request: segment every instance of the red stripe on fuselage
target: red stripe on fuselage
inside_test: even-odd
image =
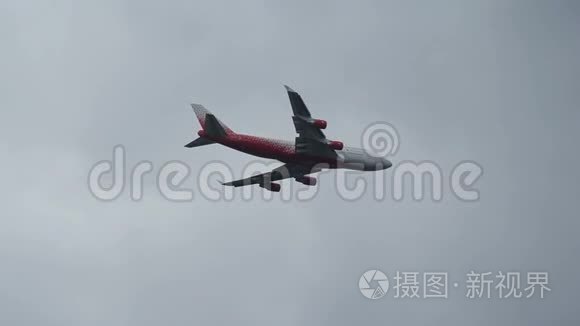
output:
[[[324,162],[333,165],[337,163],[333,160],[323,159],[297,154],[295,151],[295,147],[294,142],[247,135],[230,133],[224,137],[215,138],[204,135],[203,136],[223,145],[249,154],[261,157],[275,159],[284,162],[293,162],[301,164],[314,164]]]
[[[283,162],[294,159],[296,156],[294,144],[288,142],[248,135],[238,134],[230,134],[225,137],[214,140],[220,143],[231,148],[256,156],[281,160]]]

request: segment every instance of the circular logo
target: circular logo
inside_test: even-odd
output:
[[[362,275],[359,280],[359,288],[361,292],[366,298],[375,300],[383,297],[387,292],[389,288],[389,282],[387,276],[382,272],[378,270],[369,270]]]
[[[397,129],[389,123],[385,122],[376,122],[366,127],[361,138],[362,149],[369,155],[373,157],[377,157],[381,158],[390,155],[394,155],[398,150],[400,141]]]

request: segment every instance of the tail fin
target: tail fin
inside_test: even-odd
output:
[[[202,128],[209,136],[213,136],[217,137],[222,136],[233,133],[233,131],[226,125],[218,119],[210,112],[206,108],[199,104],[191,104],[191,105]]]

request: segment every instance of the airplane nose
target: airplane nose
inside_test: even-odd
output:
[[[382,162],[383,166],[383,169],[387,169],[391,167],[392,166],[392,162],[386,159],[381,160],[384,162]]]
[[[365,170],[368,171],[374,171],[387,169],[392,166],[392,163],[388,160],[379,158],[375,158],[371,160],[370,160],[365,163]]]

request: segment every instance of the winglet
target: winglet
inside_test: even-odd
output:
[[[284,85],[284,86],[288,93],[289,92],[295,93],[297,92],[293,90],[293,89],[286,85]]]

